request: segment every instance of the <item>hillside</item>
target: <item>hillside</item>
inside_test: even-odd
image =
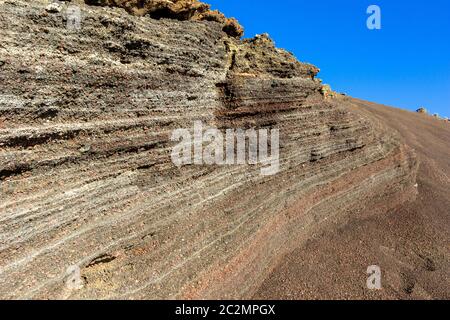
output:
[[[334,94],[330,94],[317,77],[318,67],[298,61],[291,53],[277,48],[267,34],[241,40],[242,29],[234,19],[227,18],[195,0],[165,1],[64,1],[52,6],[45,0],[21,1],[1,0],[0,5],[0,284],[1,299],[84,299],[89,298],[142,299],[247,298],[272,295],[289,298],[274,288],[278,281],[293,277],[298,280],[285,289],[297,298],[329,295],[325,288],[303,296],[293,285],[304,283],[295,259],[310,255],[309,262],[323,258],[312,285],[319,286],[339,258],[350,254],[352,263],[365,265],[364,255],[358,257],[357,239],[376,240],[374,256],[381,245],[389,260],[398,246],[428,243],[420,253],[438,285],[448,273],[448,256],[442,252],[448,238],[448,180],[433,181],[448,172],[448,123],[441,122],[432,130],[426,119]],[[279,129],[279,171],[271,175],[261,174],[263,163],[233,165],[192,163],[176,166],[171,155],[175,143],[170,136],[179,129],[191,130],[198,121],[220,130]],[[81,15],[80,28],[70,28],[74,2]],[[414,288],[424,288],[428,276],[414,273]],[[424,212],[432,198],[439,211]],[[413,129],[421,127],[428,133],[424,141]],[[76,289],[67,283],[74,274],[79,276]],[[343,237],[348,237],[348,246],[336,249]],[[353,265],[344,272],[366,273]],[[387,227],[393,213],[399,218]],[[416,182],[418,164],[422,170]]]
[[[367,207],[362,216],[353,219],[347,224],[332,228],[314,237],[304,246],[298,248],[283,259],[275,270],[264,283],[255,298],[270,299],[450,299],[450,259],[448,247],[450,236],[450,177],[450,127],[448,123],[426,115],[413,113],[352,98],[351,103],[355,109],[364,111],[399,133],[406,144],[415,150],[420,164],[417,179],[418,197],[413,201],[405,203],[382,214],[385,210],[379,207]],[[379,265],[382,271],[382,291],[367,291],[366,286],[366,267],[374,264]],[[384,202],[389,203],[392,199],[386,198]]]

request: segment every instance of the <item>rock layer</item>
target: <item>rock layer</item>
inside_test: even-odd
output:
[[[109,298],[142,299],[187,298],[250,298],[281,257],[323,227],[358,214],[387,194],[395,199],[392,206],[414,197],[416,163],[413,153],[404,146],[398,137],[374,119],[349,109],[344,98],[326,100],[315,67],[299,62],[288,52],[276,48],[266,35],[242,41],[224,32],[222,22],[136,17],[119,8],[81,6],[82,17],[81,30],[66,29],[66,3],[60,11],[47,12],[45,1],[0,1],[0,179],[1,183],[0,226],[0,298]],[[186,166],[178,169],[171,161],[171,131],[180,128],[191,128],[195,119],[219,128],[276,128],[280,130],[280,173],[262,177],[259,166]],[[79,267],[83,287],[75,289],[67,283],[75,269]]]
[[[195,0],[85,0],[85,3],[92,5],[105,6],[123,8],[129,13],[138,16],[149,16],[156,19],[167,18],[181,20],[206,21],[214,21],[222,24],[224,32],[233,37],[241,37],[243,34],[243,29],[235,18],[226,18],[223,14],[216,10],[211,10],[209,5]]]

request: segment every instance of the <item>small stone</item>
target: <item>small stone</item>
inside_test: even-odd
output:
[[[421,107],[415,111],[418,113],[427,114],[427,110],[423,107]]]
[[[84,146],[79,149],[78,148],[79,152],[84,153],[86,153],[90,151],[91,150],[91,146],[89,145],[84,145]]]
[[[50,4],[46,7],[46,11],[50,13],[59,13],[61,10],[62,9],[60,4],[56,3],[52,3]]]

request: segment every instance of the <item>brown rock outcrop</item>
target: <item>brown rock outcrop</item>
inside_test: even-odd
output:
[[[46,12],[47,1],[0,1],[0,177],[1,187],[0,222],[0,298],[229,298],[250,297],[283,255],[325,226],[358,214],[382,199],[382,194],[395,195],[392,206],[415,196],[415,158],[395,134],[374,118],[348,108],[345,99],[324,100],[321,83],[315,78],[318,68],[297,61],[287,52],[275,48],[266,35],[243,41],[227,36],[221,22],[157,19],[130,15],[120,8],[81,6],[82,19],[80,31],[66,29],[66,3],[60,12]],[[280,130],[280,173],[262,177],[259,166],[186,166],[178,169],[170,160],[170,133],[176,128],[191,128],[195,119],[219,128],[276,128]],[[80,267],[82,288],[68,287],[69,271]]]
[[[241,41],[227,41],[227,50],[230,52],[229,71],[235,74],[240,74],[248,76],[272,77],[279,78],[292,78],[297,77],[314,79],[320,70],[316,67],[312,65],[300,62],[295,58],[293,54],[282,49],[276,48],[272,40],[270,39],[268,34],[258,35],[254,38]]]
[[[422,107],[416,110],[417,113],[426,114],[428,113],[426,109]]]
[[[106,6],[123,8],[132,15],[143,16],[147,15],[155,19],[166,18],[181,20],[206,21],[214,21],[222,24],[224,32],[233,37],[241,37],[243,34],[243,29],[239,24],[235,18],[227,18],[220,12],[216,10],[211,10],[209,5],[196,0],[85,0],[86,4],[93,5]]]

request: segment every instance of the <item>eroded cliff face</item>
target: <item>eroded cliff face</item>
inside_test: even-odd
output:
[[[210,5],[204,3],[197,0],[84,0],[86,4],[92,5],[113,7],[122,8],[132,15],[141,16],[148,16],[155,19],[167,18],[169,19],[199,21],[214,21],[222,24],[222,30],[230,36],[240,38],[243,34],[243,29],[235,18],[227,18],[219,11],[210,9]],[[81,3],[83,0],[73,0],[74,3]]]
[[[392,196],[392,203],[382,205],[385,210],[415,196],[415,159],[398,138],[374,119],[347,108],[345,99],[324,99],[321,82],[316,79],[317,68],[297,61],[291,54],[276,48],[266,35],[242,41],[226,32],[222,22],[132,16],[120,8],[81,5],[81,30],[67,30],[66,3],[61,3],[61,10],[46,10],[48,3],[44,1],[0,1],[0,176],[1,186],[0,221],[0,298],[243,298],[251,296],[280,258],[320,229],[364,213],[366,207],[378,204],[383,195]],[[191,128],[195,119],[218,128],[276,128],[280,130],[280,173],[262,177],[259,166],[185,166],[178,169],[171,161],[171,131],[180,128]],[[80,270],[82,289],[66,284],[78,266]]]

